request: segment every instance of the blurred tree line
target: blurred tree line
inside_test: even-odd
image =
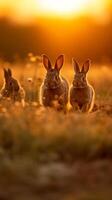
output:
[[[89,57],[95,61],[100,62],[105,60],[112,61],[112,20],[109,21],[109,23],[97,23],[91,19],[88,18],[76,19],[70,21],[68,20],[58,20],[60,19],[49,20],[45,19],[38,23],[38,21],[31,24],[17,24],[9,22],[6,18],[0,18],[0,57],[5,59],[9,61],[13,61],[13,60],[18,58],[25,59],[28,53],[31,52],[37,55],[41,55],[41,54],[45,53],[54,58],[58,53],[65,53],[67,58],[71,59],[72,55],[76,57],[76,59],[83,60]]]

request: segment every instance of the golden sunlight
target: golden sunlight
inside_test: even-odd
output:
[[[89,4],[90,0],[55,0],[57,1],[49,0],[39,0],[38,2],[38,6],[39,5],[41,10],[43,10],[43,12],[48,14],[49,15],[53,15],[51,14],[58,15],[72,15],[76,13],[81,12],[86,9],[87,5]]]
[[[41,17],[42,18],[58,18],[56,17],[63,18],[73,18],[77,16],[81,16],[84,15],[95,18],[95,21],[100,21],[107,22],[109,18],[108,8],[112,7],[111,6],[111,0],[21,0],[17,1],[13,0],[0,0],[0,17],[4,16],[5,17],[9,18],[10,20],[14,22],[25,23],[30,23],[36,19]]]

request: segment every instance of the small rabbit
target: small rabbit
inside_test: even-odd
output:
[[[60,71],[63,65],[64,61],[64,57],[65,56],[61,55],[56,59],[55,67],[52,67],[51,63],[49,59],[46,55],[43,55],[43,62],[45,69],[46,67],[47,72],[46,76],[41,86],[40,91],[40,104],[45,106],[46,107],[55,107],[60,110],[65,109],[68,102],[68,97],[69,87],[68,83],[64,78],[60,76]]]
[[[75,72],[75,74],[74,78],[73,83],[70,90],[70,104],[71,104],[74,111],[88,112],[86,113],[88,113],[92,111],[94,104],[95,96],[95,92],[93,88],[88,82],[87,77],[87,73],[89,70],[89,69],[91,62],[90,60],[87,60],[83,65],[82,69],[80,70],[79,64],[73,59],[73,63]]]
[[[22,88],[17,80],[12,77],[12,73],[11,69],[4,69],[4,81],[5,79],[3,87],[0,92],[0,99],[5,99],[10,98],[13,102],[20,101],[22,104],[24,108],[25,104],[25,92],[23,88]]]

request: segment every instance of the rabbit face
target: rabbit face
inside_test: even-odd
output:
[[[80,73],[76,73],[74,77],[73,86],[78,88],[79,87],[80,88],[86,86],[87,86],[87,82],[86,75],[85,73],[79,72]]]
[[[83,65],[82,69],[80,70],[79,64],[73,59],[73,62],[75,74],[73,82],[73,86],[77,88],[82,88],[87,86],[88,85],[87,78],[87,73],[89,70],[90,60],[87,60]]]
[[[47,71],[46,77],[44,82],[47,88],[48,87],[50,89],[55,89],[61,85],[61,81],[60,74],[59,75],[60,70],[62,67],[64,60],[64,56],[62,55],[59,56],[56,61],[55,66],[56,67],[52,67],[51,63],[49,59],[46,55],[43,55],[43,63]]]
[[[58,88],[56,87],[60,86],[61,82],[60,75],[59,77],[59,72],[55,69],[50,69],[52,70],[48,70],[45,81],[45,83],[48,88],[53,89]]]
[[[7,93],[9,97],[11,93],[12,94],[14,91],[15,93],[19,91],[19,86],[17,82],[17,81],[12,78],[10,79],[6,82],[5,88],[7,92]]]

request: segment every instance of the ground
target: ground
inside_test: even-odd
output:
[[[58,198],[60,200],[97,200],[112,199],[112,194],[111,190],[112,186],[112,159],[112,86],[112,72],[111,65],[93,65],[88,75],[88,79],[95,89],[96,96],[94,112],[87,114],[74,113],[70,111],[70,107],[69,104],[67,113],[58,112],[53,109],[46,109],[39,105],[38,99],[39,97],[39,88],[42,82],[45,72],[42,66],[36,63],[26,61],[23,63],[20,62],[12,64],[1,62],[2,67],[11,67],[15,76],[20,82],[26,91],[26,106],[23,108],[18,102],[14,105],[9,101],[1,102],[0,105],[0,199],[7,200],[7,199],[16,200],[37,199],[54,200]],[[73,77],[73,67],[69,65],[62,70],[62,74],[67,78],[70,84],[71,84]],[[1,88],[3,83],[3,73],[1,68],[0,73],[0,82]]]

